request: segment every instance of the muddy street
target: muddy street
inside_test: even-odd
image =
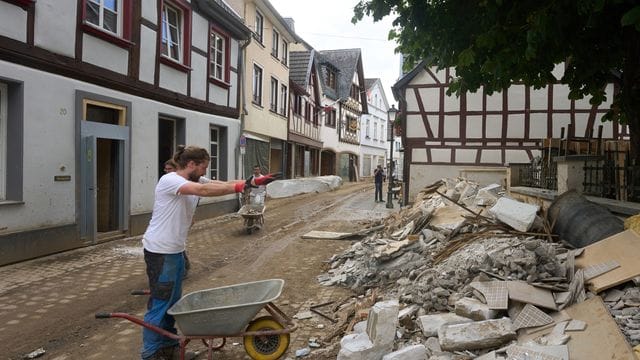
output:
[[[146,277],[139,236],[0,268],[0,351],[6,359],[19,359],[39,349],[45,349],[41,359],[138,359],[142,327],[121,319],[94,319],[95,312],[127,312],[142,318],[147,298],[129,295],[130,290],[146,288]],[[320,286],[316,280],[331,256],[349,247],[352,240],[303,240],[300,235],[312,230],[339,231],[358,231],[373,219],[379,219],[398,209],[385,209],[385,203],[374,203],[373,183],[346,183],[335,191],[268,200],[264,228],[250,235],[245,232],[240,215],[232,214],[197,222],[190,232],[188,247],[192,268],[184,286],[184,293],[221,286],[272,278],[285,279],[284,291],[275,303],[289,316],[308,310],[311,305],[343,299],[351,294],[348,289]],[[299,329],[293,334],[287,355],[294,358],[296,350],[306,347],[310,337],[322,338],[331,328],[331,322],[320,317],[297,321]],[[230,338],[216,359],[248,359],[240,338]],[[204,350],[204,345],[195,342],[189,345],[189,350]],[[206,358],[206,353],[197,358]]]

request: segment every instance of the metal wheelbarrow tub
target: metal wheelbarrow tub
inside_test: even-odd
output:
[[[280,296],[284,283],[283,279],[270,279],[203,290],[190,293],[184,296],[166,312],[175,318],[176,325],[184,336],[230,336],[239,334],[263,307]]]

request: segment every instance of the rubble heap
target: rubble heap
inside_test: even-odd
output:
[[[331,269],[319,277],[321,284],[346,286],[362,295],[381,294],[380,298],[399,300],[398,324],[394,347],[399,352],[421,353],[424,344],[424,359],[474,358],[483,355],[490,359],[519,359],[518,352],[549,355],[543,359],[570,359],[565,345],[571,337],[570,331],[578,331],[584,325],[567,314],[575,305],[590,299],[589,306],[599,306],[590,300],[601,299],[585,289],[585,281],[599,275],[594,269],[576,267],[576,258],[582,253],[554,236],[544,216],[538,216],[540,208],[505,197],[501,186],[495,184],[481,188],[475,183],[462,179],[446,179],[427,188],[417,196],[415,204],[371,226],[382,229],[355,243],[344,253],[334,255],[330,261]],[[640,344],[640,289],[632,284],[602,292],[602,300],[624,334],[628,343],[634,346]],[[380,334],[373,330],[376,341],[361,333],[342,340],[339,359],[355,359],[363,355],[353,351],[364,343],[375,344]],[[368,345],[367,354],[389,353],[389,348],[383,350]],[[537,329],[548,329],[547,333],[541,333],[524,341],[525,335],[534,334]],[[559,353],[549,350],[560,345]]]

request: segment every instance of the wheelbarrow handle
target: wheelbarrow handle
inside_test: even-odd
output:
[[[102,312],[95,314],[95,318],[98,319],[110,318],[112,317],[112,313]]]
[[[130,295],[150,295],[150,290],[146,289],[144,290],[135,290],[131,291]]]

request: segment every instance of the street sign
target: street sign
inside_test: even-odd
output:
[[[241,149],[242,148],[246,147],[246,137],[247,136],[241,135],[239,141]]]

